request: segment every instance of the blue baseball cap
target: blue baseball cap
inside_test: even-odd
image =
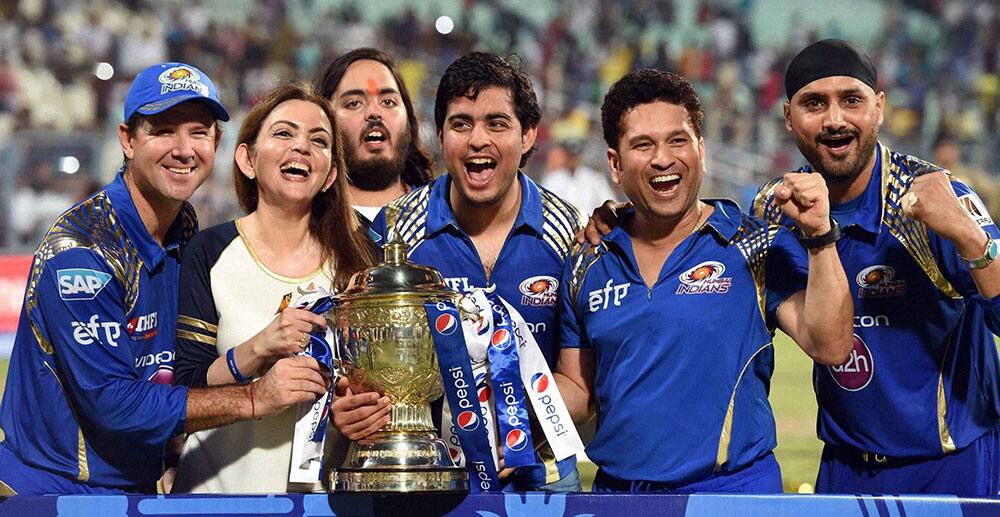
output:
[[[191,100],[201,100],[210,108],[217,119],[227,122],[230,118],[229,113],[220,101],[216,88],[207,75],[193,66],[178,62],[166,62],[149,67],[142,71],[133,81],[126,96],[124,104],[124,121],[128,121],[134,114],[153,115],[164,111],[180,103]]]

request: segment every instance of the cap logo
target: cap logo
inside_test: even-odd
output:
[[[196,92],[204,96],[209,96],[209,91],[208,86],[201,82],[201,76],[194,70],[185,66],[176,66],[168,69],[161,73],[158,79],[161,84],[161,95],[171,92],[176,91],[188,90]]]

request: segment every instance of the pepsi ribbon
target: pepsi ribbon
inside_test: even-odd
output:
[[[299,404],[299,418],[294,426],[291,468],[289,472],[289,481],[297,483],[315,483],[321,479],[323,450],[329,419],[330,406],[334,396],[335,382],[331,381],[326,393],[310,405]],[[335,337],[333,332],[329,327],[324,331],[318,330],[310,333],[307,348],[299,354],[313,357],[319,364],[325,377],[331,378],[335,376],[333,365],[334,355],[331,345]],[[325,289],[319,288],[304,294],[291,306],[321,315],[329,311],[334,305],[333,299]]]
[[[536,420],[543,431],[556,459],[561,460],[584,451],[584,447],[564,401],[555,383],[547,362],[525,321],[515,308],[505,301],[496,297],[507,310],[514,328],[514,334],[517,341],[521,380],[527,391]]]
[[[535,457],[527,404],[524,390],[520,377],[520,367],[518,357],[518,345],[514,329],[507,309],[498,297],[490,297],[494,331],[491,338],[491,345],[488,349],[489,370],[492,385],[496,390],[495,398],[499,431],[499,441],[503,444],[505,467],[520,467],[535,464]]]
[[[449,302],[425,303],[427,315],[443,381],[446,398],[451,414],[454,434],[461,446],[465,459],[465,466],[469,474],[470,493],[498,492],[500,488],[495,459],[490,449],[488,427],[482,417],[472,369],[469,358],[462,321],[455,305]]]

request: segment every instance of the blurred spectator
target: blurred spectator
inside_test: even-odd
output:
[[[942,133],[935,141],[933,148],[933,163],[949,170],[956,177],[968,183],[976,192],[985,205],[991,216],[1000,218],[1000,187],[995,176],[989,174],[978,168],[967,166],[962,159],[962,151],[958,142],[946,133]]]
[[[559,144],[551,153],[563,153],[561,166],[545,173],[541,182],[543,187],[550,190],[572,204],[585,215],[589,215],[595,208],[608,199],[617,199],[608,181],[608,174],[601,173],[582,163],[581,156],[583,149],[582,141],[570,140]]]

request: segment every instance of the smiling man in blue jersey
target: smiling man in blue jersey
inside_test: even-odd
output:
[[[586,453],[599,467],[593,491],[636,492],[723,492],[770,493],[782,491],[780,471],[772,452],[776,444],[774,421],[767,396],[773,365],[772,339],[776,326],[790,335],[809,356],[820,362],[839,365],[849,353],[851,300],[835,246],[839,228],[830,220],[825,183],[820,176],[788,175],[778,191],[780,209],[802,227],[798,234],[741,213],[737,204],[727,200],[698,200],[705,169],[705,146],[701,136],[702,106],[691,84],[679,75],[655,70],[631,72],[610,88],[602,107],[602,121],[612,179],[621,186],[633,205],[597,246],[586,245],[574,251],[560,282],[561,349],[556,370],[556,380],[574,419],[584,419],[596,404],[597,432]]]
[[[395,232],[409,245],[410,260],[439,269],[450,289],[461,292],[491,286],[523,316],[550,365],[554,357],[556,334],[556,285],[580,218],[572,206],[540,187],[519,170],[532,153],[541,112],[528,76],[507,60],[494,54],[473,52],[451,63],[440,82],[435,103],[435,121],[447,174],[389,204],[372,225],[383,240]],[[506,489],[580,490],[574,456],[556,463],[547,445],[538,446],[535,465],[500,472]],[[334,404],[334,421],[346,436],[355,440],[376,430],[388,421],[388,399],[374,400],[375,394],[340,397]],[[541,432],[534,433],[536,445],[545,443]]]
[[[163,473],[165,446],[171,437],[240,420],[272,415],[294,403],[314,400],[326,390],[317,362],[308,358],[283,359],[253,387],[229,386],[198,390],[172,386],[180,254],[198,225],[192,207],[185,201],[211,173],[220,136],[219,120],[230,119],[209,78],[197,68],[181,63],[164,63],[145,69],[133,82],[126,97],[118,137],[126,162],[112,182],[58,218],[35,253],[14,345],[0,415],[5,440],[0,444],[0,495],[150,493]]]
[[[826,178],[833,217],[840,221],[844,233],[837,245],[855,301],[853,349],[847,362],[833,366],[815,365],[814,382],[819,407],[818,434],[825,444],[816,487],[818,492],[863,493],[943,493],[970,496],[997,496],[1000,489],[1000,367],[992,333],[1000,333],[1000,267],[996,263],[998,230],[980,199],[968,185],[941,168],[914,157],[895,153],[877,140],[886,94],[877,90],[877,73],[869,56],[855,46],[841,40],[824,40],[806,47],[790,62],[786,74],[785,121],[807,163],[800,175]],[[796,223],[777,210],[774,181],[762,187],[752,209],[766,220],[794,227]]]

